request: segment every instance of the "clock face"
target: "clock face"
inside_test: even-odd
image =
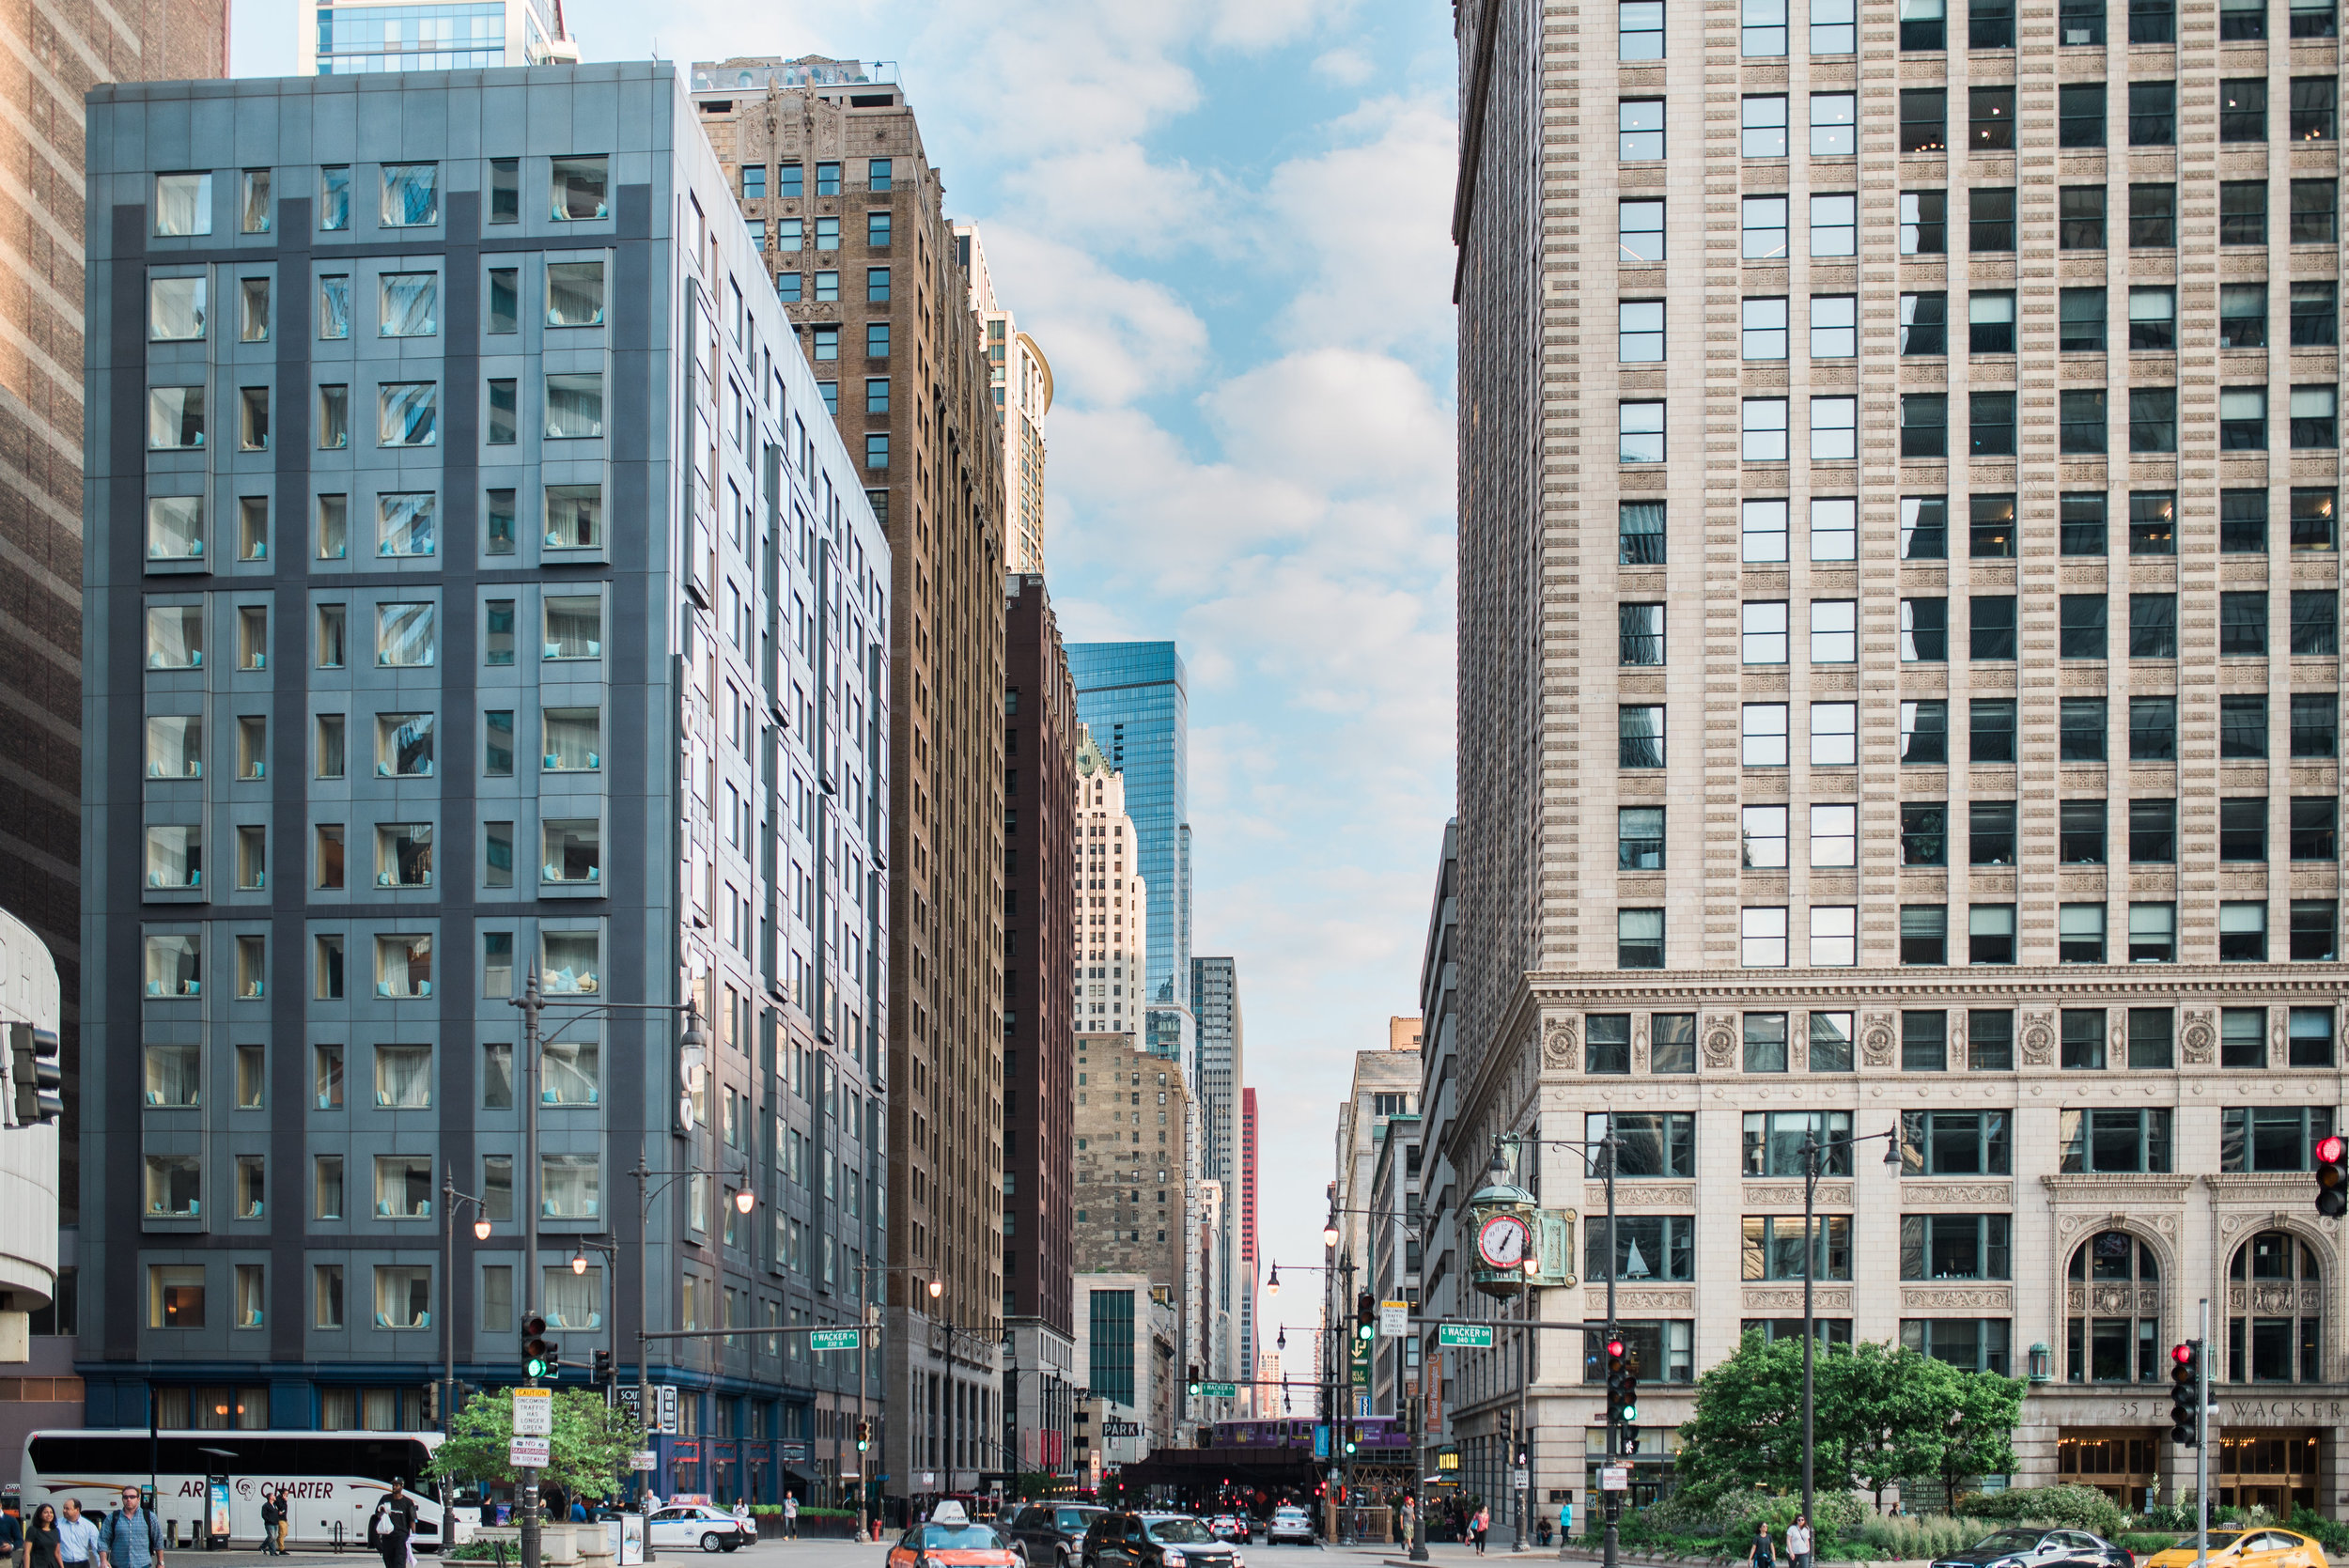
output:
[[[1521,1217],[1503,1214],[1489,1219],[1480,1230],[1478,1239],[1479,1255],[1488,1266],[1500,1269],[1514,1269],[1521,1266],[1528,1251],[1529,1229]]]

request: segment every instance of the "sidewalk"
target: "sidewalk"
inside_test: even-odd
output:
[[[1524,1552],[1512,1552],[1503,1545],[1490,1545],[1482,1558],[1466,1544],[1428,1544],[1428,1567],[1465,1568],[1476,1563],[1515,1564],[1524,1568],[1563,1561],[1577,1568],[1598,1568],[1604,1558],[1598,1544],[1577,1537],[1562,1559],[1557,1547],[1530,1546]],[[1404,1547],[1391,1543],[1360,1546],[1327,1546],[1327,1552],[1380,1563],[1387,1568],[1415,1568]],[[1734,1560],[1657,1557],[1624,1548],[1618,1555],[1619,1568],[1688,1568],[1697,1564],[1726,1563]],[[1929,1568],[1923,1559],[1912,1562],[1835,1563],[1831,1568]]]

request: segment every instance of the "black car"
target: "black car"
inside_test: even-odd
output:
[[[1154,1512],[1104,1514],[1088,1530],[1081,1551],[1081,1568],[1245,1568],[1244,1555],[1237,1548],[1215,1538],[1205,1523],[1190,1514]]]
[[[1023,1507],[1003,1529],[1017,1555],[1035,1568],[1066,1568],[1076,1560],[1091,1526],[1107,1512],[1100,1506],[1065,1502],[1038,1502]]]
[[[2132,1568],[2134,1558],[2127,1549],[2080,1529],[2012,1527],[1997,1530],[1968,1549],[1936,1559],[1931,1568]]]

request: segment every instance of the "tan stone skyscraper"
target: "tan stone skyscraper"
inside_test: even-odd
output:
[[[14,175],[0,210],[0,319],[7,327],[0,361],[0,644],[10,674],[1,704],[12,733],[0,776],[0,906],[26,922],[48,947],[59,970],[67,1109],[60,1137],[60,1204],[70,1224],[78,1202],[80,914],[82,473],[85,173],[84,94],[101,83],[222,77],[228,62],[226,0],[153,0],[126,8],[51,11],[25,5],[9,8],[7,100],[17,110],[0,124],[0,159]]]
[[[1002,442],[971,285],[911,110],[894,81],[857,62],[763,58],[695,65],[692,78],[703,126],[732,174],[744,210],[892,543],[894,567],[891,895],[894,901],[889,1060],[890,1406],[883,1462],[892,1494],[973,1487],[979,1471],[1003,1467],[996,1358],[1002,1312],[1003,879],[1005,538]]]
[[[2309,1146],[2341,1107],[2340,26],[2335,0],[2059,0],[2055,3],[1641,0],[1591,7],[1472,0],[1458,6],[1462,130],[1458,187],[1460,1015],[1441,1158],[1471,1191],[1503,1135],[1540,1135],[1503,1153],[1547,1206],[1602,1212],[1578,1145],[1612,1128],[1625,1142],[1619,1234],[1586,1232],[1579,1285],[1536,1316],[1599,1315],[1610,1268],[1645,1368],[1633,1502],[1665,1483],[1690,1379],[1734,1352],[1743,1329],[1795,1333],[1808,1269],[1828,1339],[1895,1340],[1956,1363],[2030,1376],[2016,1484],[2080,1481],[2137,1502],[2192,1477],[2150,1398],[2203,1296],[2213,1301],[2224,1499],[2338,1508],[2349,1491],[2339,1300],[2349,1248],[2310,1211]],[[1602,1401],[1574,1346],[1545,1337],[1532,1384],[1532,1489],[1582,1488]],[[1445,1355],[1467,1488],[1503,1496],[1517,1388],[1490,1357]],[[1829,1141],[1815,1240],[1801,1232],[1805,1135]]]

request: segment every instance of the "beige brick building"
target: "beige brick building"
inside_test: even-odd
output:
[[[1114,1036],[1078,1035],[1079,1085],[1076,1116],[1076,1269],[1080,1275],[1106,1272],[1145,1276],[1175,1301],[1192,1265],[1185,1251],[1186,1160],[1190,1122],[1190,1100],[1175,1064]]]
[[[864,62],[764,57],[694,66],[692,85],[701,121],[735,183],[743,211],[893,547],[891,934],[889,1083],[890,1411],[883,1442],[891,1494],[974,1487],[980,1471],[1003,1467],[997,1353],[1003,1307],[1003,754],[1005,515],[1000,426],[961,245],[944,216],[942,175],[926,159],[914,114],[890,70]],[[916,1285],[935,1272],[946,1288],[934,1304]]]
[[[1797,1333],[1802,1271],[1800,1138],[1906,1134],[1901,1165],[1866,1141],[1822,1184],[1818,1303],[1831,1336],[1890,1341],[2030,1378],[2015,1483],[2082,1481],[2135,1501],[2191,1482],[2192,1454],[2167,1442],[2166,1357],[2209,1297],[2221,1413],[2213,1486],[2226,1501],[2349,1503],[2349,1246],[2311,1210],[2308,1148],[2340,1108],[2340,23],[2330,1],[2057,0],[2055,5],[1643,0],[1597,7],[1500,0],[1460,6],[1460,1029],[1437,1216],[1455,1219],[1501,1134],[1529,1136],[1520,1176],[1548,1205],[1604,1213],[1579,1146],[1612,1115],[1628,1142],[1613,1267],[1647,1367],[1634,1497],[1665,1483],[1688,1379],[1732,1352],[1744,1327]],[[1535,1498],[1583,1488],[1604,1402],[1576,1345],[1548,1335],[1531,1385]],[[1500,1356],[1449,1355],[1447,1402],[1468,1487],[1498,1498],[1517,1387]],[[1544,1318],[1601,1314],[1610,1248],[1586,1226],[1585,1283],[1536,1303]]]

